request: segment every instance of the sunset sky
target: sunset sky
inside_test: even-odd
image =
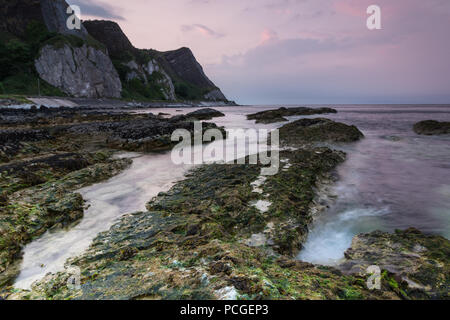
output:
[[[212,81],[218,85],[229,99],[245,104],[373,103],[450,103],[450,0],[171,0],[69,0],[68,3],[80,5],[83,19],[108,19],[118,22],[133,44],[139,48],[151,48],[164,51],[186,46],[190,47]],[[382,30],[369,31],[366,26],[367,7],[373,4],[380,5],[382,12]]]

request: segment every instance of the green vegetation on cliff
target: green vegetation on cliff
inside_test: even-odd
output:
[[[41,79],[35,69],[34,62],[38,56],[41,48],[46,45],[51,45],[57,48],[67,44],[73,47],[80,47],[85,44],[104,51],[105,47],[100,43],[88,35],[86,40],[80,38],[72,35],[63,35],[48,31],[46,27],[42,22],[32,21],[27,26],[23,35],[19,37],[14,36],[5,32],[0,32],[0,36],[2,40],[0,43],[0,94],[38,95],[39,94],[46,96],[65,96],[65,93]]]

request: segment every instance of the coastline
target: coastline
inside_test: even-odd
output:
[[[294,259],[305,240],[314,217],[323,205],[322,192],[336,181],[334,170],[344,159],[344,153],[314,144],[330,139],[338,141],[353,141],[355,134],[353,127],[326,121],[321,123],[324,127],[323,135],[310,140],[311,135],[305,132],[311,124],[300,121],[289,123],[287,146],[301,148],[282,152],[283,167],[278,174],[257,185],[261,192],[255,192],[255,183],[258,179],[261,166],[237,165],[230,166],[205,165],[191,172],[168,192],[161,194],[147,205],[148,212],[129,213],[107,231],[99,234],[89,249],[81,256],[70,259],[68,263],[81,269],[81,291],[72,291],[64,286],[71,274],[63,272],[47,276],[33,286],[31,291],[7,288],[2,295],[9,299],[264,299],[427,299],[439,294],[439,298],[445,298],[445,291],[436,287],[437,283],[416,286],[417,282],[409,279],[412,270],[401,270],[407,274],[399,275],[390,269],[383,271],[382,290],[374,292],[367,289],[364,264],[349,255],[344,267],[327,267],[298,261]],[[419,231],[396,233],[408,250],[414,250],[415,243],[424,237]],[[374,233],[364,237],[378,236],[380,249],[396,235]],[[438,243],[444,253],[449,240],[433,236],[425,236]],[[448,263],[445,258],[433,256],[432,259],[448,268]],[[266,210],[254,204],[260,200],[271,203]],[[426,250],[411,253],[412,257],[427,256]],[[362,256],[371,249],[360,245],[358,249]],[[419,268],[430,264],[421,258],[417,263]],[[143,116],[133,115],[128,121],[141,121]],[[110,121],[111,114],[101,121]],[[155,121],[154,115],[145,121]],[[157,121],[171,122],[166,119]]]

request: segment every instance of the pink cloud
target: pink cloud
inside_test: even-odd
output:
[[[261,34],[261,39],[259,45],[263,45],[267,43],[271,42],[278,39],[278,36],[276,32],[272,30],[268,29],[265,29]]]
[[[368,6],[368,5],[363,2],[359,1],[352,0],[344,1],[340,0],[336,0],[333,2],[333,6],[337,13],[349,15],[355,17],[366,17],[366,10]]]

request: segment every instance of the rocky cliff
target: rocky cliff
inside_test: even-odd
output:
[[[0,89],[5,93],[30,94],[59,95],[64,93],[71,96],[93,98],[107,97],[143,100],[189,100],[228,101],[220,90],[206,75],[190,49],[186,48],[165,52],[135,48],[116,22],[108,21],[84,21],[80,29],[69,30],[66,23],[70,16],[67,12],[68,5],[65,0],[0,0],[0,77]],[[39,88],[37,79],[44,80]]]
[[[35,67],[41,78],[54,86],[62,89],[71,96],[78,97],[120,97],[121,88],[121,83],[117,73],[111,61],[105,52],[84,44],[80,47],[73,47],[68,44],[65,44],[59,48],[51,45],[47,45],[42,48],[39,56],[35,62]]]
[[[107,97],[120,98],[122,88],[119,76],[111,61],[105,48],[91,37],[83,26],[79,29],[69,30],[66,23],[70,15],[67,12],[68,4],[63,0],[0,0],[1,7],[0,16],[0,32],[7,35],[9,41],[6,45],[5,55],[18,56],[17,61],[9,61],[15,69],[19,63],[21,65],[16,72],[4,72],[0,77],[0,81],[10,82],[8,77],[17,77],[17,73],[36,74],[36,78],[44,79],[46,85],[59,89],[56,93],[61,92],[71,96],[92,98]],[[21,76],[33,84],[37,82],[33,76]]]
[[[156,87],[166,99],[172,100],[176,99],[221,101],[228,101],[220,90],[205,74],[202,67],[198,62],[189,48],[182,48],[174,51],[164,52],[153,50],[138,49],[133,46],[118,24],[113,21],[84,21],[83,23],[89,34],[106,46],[121,76],[122,82],[126,82],[124,86],[126,91],[140,91],[141,94],[145,94],[145,87]],[[136,79],[142,84],[143,88],[137,84]],[[130,95],[135,92],[126,92]],[[130,84],[132,80],[136,82]]]
[[[80,30],[71,30],[67,28],[66,23],[68,15],[67,12],[68,5],[65,0],[0,0],[0,30],[5,31],[17,36],[24,36],[29,22],[34,21],[44,23],[49,31],[62,34],[80,36],[78,37],[86,38],[88,34],[82,25]]]

